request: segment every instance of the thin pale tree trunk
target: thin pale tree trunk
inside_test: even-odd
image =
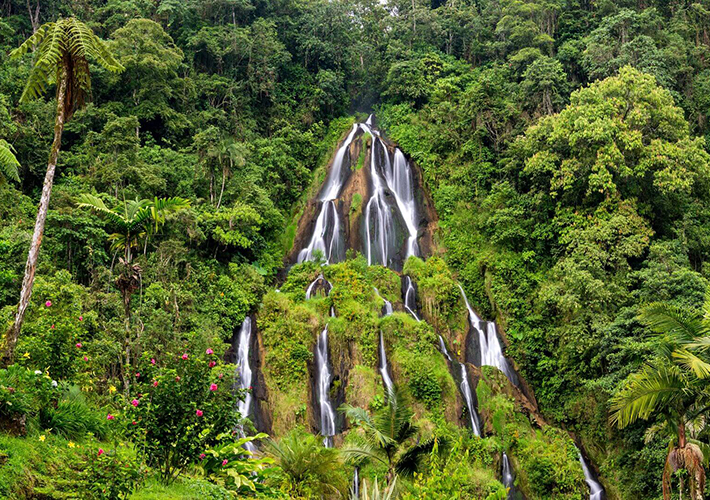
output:
[[[57,93],[57,111],[54,130],[54,137],[49,157],[47,170],[44,182],[31,244],[28,254],[19,302],[14,322],[7,334],[4,356],[3,357],[6,365],[13,361],[14,352],[20,333],[25,314],[30,302],[41,242],[43,235],[50,199],[64,124],[66,114],[65,103],[67,88],[67,70],[65,65],[61,72],[59,87]]]

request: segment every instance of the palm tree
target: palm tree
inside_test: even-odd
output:
[[[71,117],[76,109],[80,108],[91,89],[91,82],[88,59],[93,59],[109,71],[120,72],[123,68],[89,27],[77,19],[71,17],[44,24],[19,47],[10,53],[10,58],[19,58],[34,49],[36,56],[33,67],[21,98],[21,103],[44,95],[51,84],[56,83],[56,94],[57,106],[53,142],[51,147],[37,216],[26,265],[18,307],[14,322],[7,334],[4,357],[7,362],[11,362],[21,329],[25,313],[30,301],[37,262],[49,204],[64,125]]]
[[[14,155],[12,146],[0,138],[0,182],[6,177],[19,182],[19,175],[18,173],[19,163]]]
[[[272,440],[268,441],[266,450],[275,460],[284,474],[284,479],[281,488],[292,498],[301,498],[306,497],[310,494],[321,498],[341,498],[347,487],[342,472],[342,466],[337,449],[323,447],[321,440],[317,437],[300,429],[295,429],[278,441]]]
[[[624,385],[611,400],[611,422],[623,428],[639,419],[647,420],[652,416],[661,416],[663,428],[669,432],[671,439],[662,479],[664,500],[671,499],[671,477],[679,470],[687,471],[691,500],[702,499],[705,483],[705,477],[703,449],[708,450],[707,445],[687,437],[687,430],[698,416],[707,411],[710,400],[708,385],[710,378],[710,363],[708,359],[710,344],[710,296],[704,304],[704,315],[685,307],[676,307],[663,304],[652,304],[644,309],[640,317],[653,330],[659,335],[654,359],[646,364],[638,371],[628,377]],[[684,488],[682,476],[679,485],[681,493]]]
[[[123,269],[116,279],[116,285],[120,292],[123,300],[126,335],[124,346],[124,366],[129,366],[131,361],[130,308],[131,295],[140,287],[141,267],[133,263],[134,249],[140,248],[143,239],[144,254],[147,250],[147,243],[150,236],[158,233],[161,227],[165,224],[168,215],[189,208],[190,204],[188,200],[176,197],[172,198],[159,198],[128,201],[124,203],[121,211],[109,209],[101,199],[91,194],[81,194],[78,199],[78,206],[90,209],[105,217],[117,230],[108,237],[111,244],[111,248],[115,253],[122,252],[124,256],[119,259]],[[124,370],[124,386],[127,391],[129,387],[129,378]]]
[[[349,405],[343,405],[340,409],[359,431],[360,443],[346,446],[340,451],[346,459],[356,465],[368,460],[378,461],[387,466],[386,480],[388,485],[392,484],[397,474],[410,476],[417,472],[421,459],[433,449],[436,439],[431,439],[421,443],[414,440],[419,428],[413,423],[413,412],[407,403],[404,393],[397,389],[388,399],[387,404],[372,415],[367,410]],[[441,438],[438,443],[443,444]]]

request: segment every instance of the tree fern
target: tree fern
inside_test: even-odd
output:
[[[104,44],[84,23],[75,18],[70,17],[47,23],[43,25],[21,45],[10,53],[10,58],[18,58],[34,50],[35,54],[35,61],[21,98],[21,103],[44,95],[51,84],[57,83],[62,72],[66,71],[67,84],[66,107],[67,116],[71,116],[74,109],[82,104],[85,97],[91,90],[91,84],[88,60],[93,60],[109,71],[118,72],[123,70],[122,65],[113,57]]]

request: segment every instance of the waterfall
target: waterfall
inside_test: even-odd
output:
[[[460,290],[468,311],[470,325],[477,331],[481,357],[481,365],[494,366],[501,370],[514,385],[517,385],[517,377],[503,353],[501,345],[497,335],[495,323],[482,321],[476,314],[471,307],[462,286],[458,284]]]
[[[328,295],[332,286],[324,277],[323,274],[319,274],[314,281],[310,283],[306,290],[306,300],[309,300],[314,294],[315,287],[318,285],[322,287],[325,291],[325,295]]]
[[[330,388],[332,380],[332,375],[328,363],[328,326],[326,325],[318,338],[316,353],[317,377],[317,389],[320,412],[321,435],[324,436],[324,443],[325,447],[332,447],[335,433],[335,415],[330,398]]]
[[[407,251],[405,259],[414,255],[418,255],[417,234],[418,234],[417,225],[416,207],[414,195],[412,171],[400,149],[397,147],[391,167],[385,170],[385,178],[388,186],[394,195],[399,210],[406,224],[408,233]]]
[[[248,419],[250,412],[253,398],[251,394],[253,374],[250,364],[250,352],[252,333],[252,319],[248,316],[244,319],[239,332],[237,346],[237,372],[238,379],[237,381],[239,389],[247,391],[244,400],[238,401],[238,411],[243,419]],[[252,452],[256,451],[255,445],[251,442],[244,443],[244,448]],[[243,427],[240,423],[237,430],[241,437],[245,437],[245,432]]]
[[[480,427],[480,423],[473,397],[473,394],[469,383],[467,370],[465,364],[457,362],[459,366],[459,376],[460,380],[459,387],[468,411],[470,424],[472,430],[477,436],[481,436]],[[439,345],[441,352],[453,366],[454,362],[448,351],[443,339],[439,334]]]
[[[582,467],[585,479],[590,489],[590,500],[602,500],[603,498],[604,490],[600,483],[594,478],[580,450],[578,449],[578,454],[580,463]]]
[[[385,184],[377,168],[377,144],[381,145],[384,151],[385,162],[389,165],[389,159],[386,148],[379,137],[373,135],[372,140],[370,168],[371,179],[373,186],[373,192],[366,206],[365,213],[366,241],[368,265],[377,264],[388,266],[395,241],[395,223],[392,212],[385,198]]]
[[[507,453],[503,452],[502,459],[502,482],[505,487],[509,489],[509,497],[513,494],[514,486],[514,477]]]
[[[378,290],[374,287],[375,294],[384,301],[384,305],[381,313],[383,317],[384,316],[388,316],[392,314],[393,314],[393,308],[392,303],[380,295]]]
[[[360,498],[360,486],[359,471],[359,467],[355,465],[354,469],[354,473],[353,480],[351,488],[351,498],[358,499]]]
[[[380,331],[379,353],[380,361],[380,365],[379,369],[382,376],[384,385],[386,389],[386,395],[389,399],[394,393],[394,385],[392,380],[389,374],[386,353],[383,336]]]
[[[421,321],[416,312],[416,294],[414,286],[410,276],[405,276],[406,287],[404,299],[404,307],[417,321]]]
[[[359,128],[359,124],[354,124],[350,133],[343,144],[337,152],[334,159],[328,176],[322,188],[318,199],[322,203],[309,244],[299,252],[297,262],[301,262],[314,259],[316,252],[322,252],[327,263],[336,262],[342,259],[345,253],[344,242],[342,234],[342,226],[335,202],[343,186],[343,165],[345,156]]]

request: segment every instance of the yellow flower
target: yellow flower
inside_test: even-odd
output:
[[[68,447],[73,448],[76,446],[74,442],[73,441],[69,441],[68,443]]]
[[[25,352],[23,355],[24,358],[30,358],[30,354],[29,352]]]
[[[45,435],[41,435],[39,438],[40,441],[43,442],[45,441],[46,437]]]
[[[115,386],[113,385],[111,385],[108,390],[111,394],[115,393],[117,390]]]

